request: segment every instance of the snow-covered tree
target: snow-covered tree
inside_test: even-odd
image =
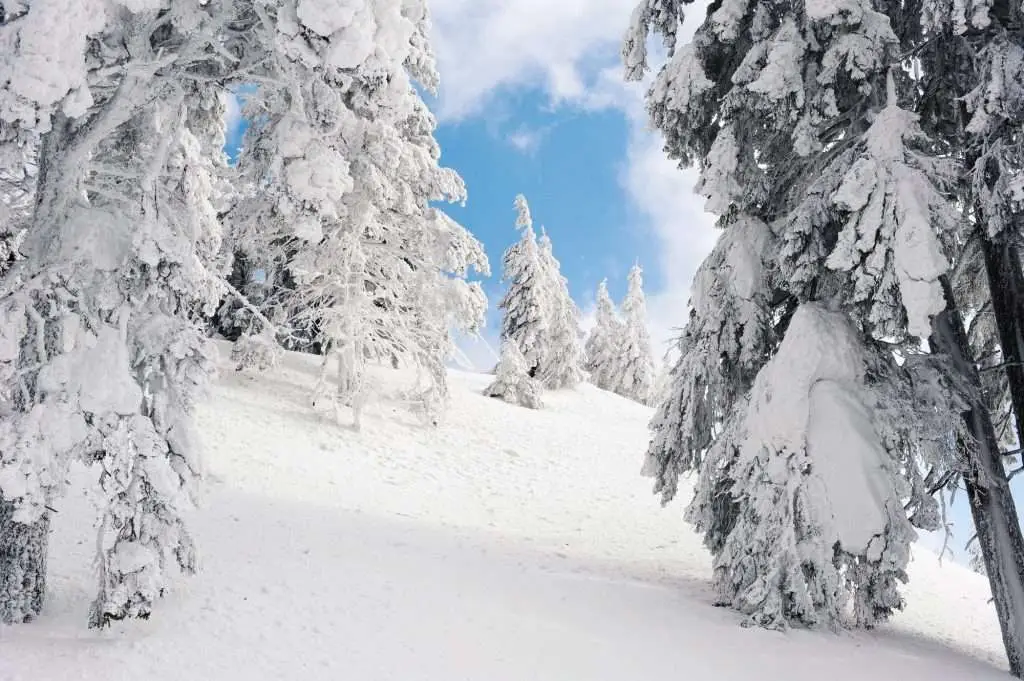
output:
[[[785,305],[773,306],[772,292],[775,288],[777,244],[769,227],[762,221],[750,217],[737,219],[721,235],[711,253],[698,268],[692,290],[690,318],[679,340],[679,358],[671,371],[668,397],[660,403],[651,424],[653,433],[643,469],[644,474],[655,478],[655,491],[661,494],[664,504],[675,498],[680,475],[703,470],[706,452],[718,435],[720,425],[750,388],[756,375],[768,360],[778,342],[784,324],[793,311]],[[714,538],[731,527],[731,517],[727,515],[715,523],[705,523],[706,539],[714,552],[719,542]],[[723,478],[720,485],[726,490],[731,482]],[[716,511],[728,511],[728,504],[715,507]],[[707,465],[709,471],[719,470]]]
[[[260,62],[250,50],[249,5],[185,1],[172,4],[84,1],[61,3],[5,3],[0,35],[0,120],[39,137],[35,197],[20,260],[3,276],[0,315],[4,319],[0,357],[0,487],[4,509],[0,515],[0,621],[25,621],[38,612],[45,587],[47,513],[63,489],[72,457],[94,464],[99,473],[101,512],[97,545],[100,588],[89,619],[94,627],[125,617],[147,617],[166,584],[171,565],[194,570],[194,548],[180,513],[189,506],[200,466],[190,412],[214,366],[201,322],[219,296],[214,269],[220,239],[204,141],[215,137],[223,117],[218,88]]]
[[[628,287],[626,296],[621,305],[624,320],[622,340],[619,344],[620,364],[618,379],[613,390],[624,396],[644,404],[650,404],[654,395],[654,388],[656,376],[647,323],[645,298],[642,287],[642,270],[638,264],[632,267],[628,276]]]
[[[584,352],[579,321],[579,311],[569,292],[567,280],[561,274],[559,261],[554,256],[552,243],[545,231],[537,241],[546,292],[544,299],[547,304],[545,314],[547,321],[542,338],[537,374],[546,388],[556,389],[574,387],[584,380]]]
[[[1020,8],[1012,3],[948,3],[929,0],[921,6],[919,35],[914,42],[919,87],[915,94],[923,128],[961,159],[957,197],[970,228],[957,269],[955,297],[969,323],[967,334],[977,361],[986,370],[977,382],[984,386],[995,432],[988,447],[984,424],[979,422],[975,436],[982,446],[974,466],[964,478],[978,533],[977,544],[985,561],[1012,674],[1024,678],[1024,614],[1024,543],[1005,468],[1013,462],[997,446],[1001,441],[1006,449],[1017,450],[1024,427],[1024,231],[1020,215],[1024,206],[1024,159],[1020,145],[1023,122],[1019,112],[1024,86],[1019,77],[1024,51],[1016,27],[1020,22]]]
[[[596,299],[596,315],[595,324],[588,336],[585,346],[586,366],[591,382],[596,386],[605,390],[613,390],[621,373],[621,354],[620,345],[625,329],[607,289],[607,279],[601,281],[598,287]]]
[[[917,468],[913,450],[943,449],[947,430],[940,420],[924,421],[913,415],[919,399],[908,373],[893,367],[889,358],[868,346],[845,315],[810,302],[797,309],[777,353],[759,373],[749,394],[735,404],[708,456],[710,464],[727,466],[732,484],[727,496],[734,507],[733,526],[723,536],[713,564],[720,598],[762,625],[776,627],[791,623],[843,625],[847,609],[853,607],[854,624],[870,626],[903,604],[895,586],[904,579],[910,544],[915,535],[904,507],[906,498],[918,499],[904,467]],[[718,485],[705,483],[714,476],[708,467],[702,474],[695,500],[688,513],[701,527],[710,505],[723,503]],[[935,520],[934,504],[917,510]]]
[[[251,186],[248,196],[237,203],[230,218],[233,236],[243,254],[263,261],[270,276],[288,277],[287,288],[271,296],[287,327],[326,355],[338,361],[337,400],[351,405],[359,403],[367,360],[415,365],[427,379],[417,398],[434,413],[447,396],[444,362],[451,350],[451,329],[472,330],[480,321],[486,304],[480,286],[464,281],[471,267],[487,274],[487,260],[479,243],[463,228],[429,204],[434,201],[464,199],[464,184],[454,171],[439,166],[439,149],[433,137],[435,121],[413,86],[413,79],[431,90],[437,81],[426,35],[430,20],[423,2],[367,4],[352,17],[320,3],[303,3],[297,16],[286,6],[266,20],[264,29],[276,36],[273,58],[278,81],[263,85],[247,109],[254,121],[240,165]]]
[[[499,304],[499,308],[504,311],[501,328],[501,342],[510,341],[516,344],[525,361],[528,374],[532,377],[539,377],[540,362],[544,352],[543,344],[550,322],[550,301],[547,297],[551,291],[546,287],[547,279],[528,204],[524,195],[518,195],[515,200],[517,214],[516,227],[522,232],[519,241],[508,248],[503,255],[503,280],[508,284],[508,289]]]
[[[951,356],[920,357],[919,343],[949,310],[942,282],[950,264],[945,249],[956,226],[946,194],[950,178],[911,114],[901,109],[896,84],[906,77],[889,71],[901,48],[889,16],[867,2],[788,4],[770,0],[714,5],[690,45],[679,45],[680,5],[652,0],[639,3],[624,49],[628,77],[639,78],[646,69],[645,37],[651,29],[663,34],[669,53],[647,96],[652,120],[664,133],[669,156],[701,167],[698,189],[726,231],[699,274],[669,398],[657,412],[645,469],[666,501],[675,494],[679,474],[698,471],[696,495],[687,512],[713,551],[722,598],[763,624],[836,622],[851,598],[857,623],[868,626],[901,604],[894,584],[901,578],[912,533],[907,522],[932,529],[937,519],[930,491],[964,456],[949,443],[971,442],[956,416],[967,409],[960,390],[967,382]],[[803,426],[782,434],[788,408],[804,426],[812,398],[800,387],[816,373],[814,345],[848,348],[847,360],[826,378],[844,386],[820,403],[851,435],[836,465],[859,470],[883,461],[889,476],[862,501],[876,516],[855,529],[871,541],[827,542],[840,491],[815,478],[822,464],[802,465],[796,451],[814,457],[816,433]],[[832,321],[818,323],[816,310],[824,310]]]
[[[506,340],[502,345],[500,361],[496,369],[496,375],[494,381],[484,389],[484,395],[502,399],[507,402],[534,409],[539,409],[543,406],[541,397],[542,387],[539,381],[529,376],[525,361],[515,342]]]

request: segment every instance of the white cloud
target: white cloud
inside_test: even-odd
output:
[[[704,211],[704,198],[693,192],[698,177],[696,169],[681,169],[664,154],[661,134],[649,128],[643,101],[646,84],[625,83],[620,66],[602,70],[581,105],[594,109],[619,108],[630,122],[630,138],[620,178],[623,190],[646,220],[636,228],[646,230],[659,244],[659,262],[646,264],[648,268],[656,267],[663,284],[656,290],[649,288],[647,294],[649,327],[656,353],[660,356],[669,346],[686,320],[691,283],[697,268],[711,249],[718,235],[714,216]]]
[[[676,329],[685,323],[691,282],[698,266],[711,249],[717,237],[713,217],[703,211],[704,198],[692,193],[697,174],[693,169],[681,170],[663,154],[660,137],[634,125],[626,166],[623,173],[623,184],[630,198],[647,218],[647,227],[658,241],[660,248],[657,266],[663,281],[661,288],[648,294],[648,316],[652,339],[659,353],[665,351],[670,340],[677,335]]]
[[[643,104],[644,85],[624,84],[618,64],[620,43],[637,0],[433,0],[434,40],[442,76],[440,119],[454,120],[479,114],[494,103],[495,96],[502,91],[523,88],[544,90],[553,103],[588,109],[619,109],[630,122],[630,141],[621,174],[622,189],[644,217],[644,224],[635,226],[659,241],[659,262],[645,264],[661,273],[662,287],[648,291],[648,309],[652,339],[659,355],[686,319],[690,286],[695,270],[715,242],[714,217],[703,212],[703,199],[693,193],[696,171],[680,169],[663,154],[660,135],[648,130]],[[535,149],[540,140],[523,128],[506,139],[519,150]],[[703,16],[703,8],[695,4],[689,14],[693,26]]]
[[[594,73],[618,58],[619,42],[625,31],[635,0],[436,0],[431,1],[434,24],[434,42],[442,78],[439,116],[443,119],[463,118],[480,112],[498,89],[521,87],[543,89],[557,102],[582,98]]]
[[[515,149],[525,154],[534,154],[539,148],[548,129],[533,129],[522,126],[506,136],[506,141]]]

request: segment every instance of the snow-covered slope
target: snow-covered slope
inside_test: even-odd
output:
[[[710,605],[708,557],[675,504],[662,510],[638,471],[651,410],[589,386],[546,395],[542,412],[520,408],[479,395],[489,376],[452,372],[452,411],[438,428],[423,427],[399,397],[410,377],[381,369],[384,391],[371,402],[359,433],[311,410],[307,399],[316,369],[315,358],[292,355],[270,375],[254,377],[226,370],[201,414],[211,482],[202,508],[192,519],[204,558],[201,575],[178,582],[150,621],[122,624],[100,634],[84,628],[93,588],[91,510],[83,497],[61,502],[51,549],[51,595],[43,616],[31,625],[0,629],[0,680],[123,679],[218,681],[277,679],[568,681],[678,677],[694,681],[916,679],[1003,679],[1005,665],[985,580],[920,548],[912,568],[908,610],[878,632],[837,635],[799,631],[784,634],[738,627],[736,615]]]

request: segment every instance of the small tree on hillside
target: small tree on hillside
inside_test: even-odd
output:
[[[586,359],[586,368],[589,372],[591,383],[604,390],[613,390],[616,384],[616,379],[620,375],[621,353],[620,345],[624,332],[624,326],[618,315],[614,304],[609,295],[606,278],[600,282],[597,293],[595,325],[588,336],[585,347]]]
[[[544,298],[548,304],[547,314],[548,324],[543,335],[541,361],[538,374],[546,388],[556,389],[574,387],[584,380],[583,362],[584,358],[579,321],[579,310],[569,294],[567,280],[561,274],[559,261],[554,257],[551,239],[544,232],[538,242],[541,264],[543,269],[546,290]]]
[[[650,404],[653,397],[656,376],[647,324],[645,299],[642,287],[642,268],[637,264],[630,270],[628,292],[621,306],[624,318],[623,336],[619,347],[621,367],[615,391],[624,396],[644,404]]]
[[[484,395],[502,399],[507,402],[534,409],[542,408],[541,393],[541,384],[528,375],[526,364],[516,344],[510,341],[506,341],[502,344],[501,359],[496,370],[496,376],[494,380],[484,391]]]
[[[516,228],[522,231],[520,240],[505,251],[503,258],[503,279],[510,286],[498,306],[504,311],[501,329],[501,340],[515,343],[523,357],[528,374],[532,377],[538,376],[543,349],[542,344],[549,325],[548,306],[545,297],[545,274],[528,204],[524,195],[517,195],[515,202],[517,214]]]

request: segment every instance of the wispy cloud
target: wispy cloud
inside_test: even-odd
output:
[[[617,58],[619,44],[635,0],[436,0],[430,4],[434,19],[434,39],[442,74],[440,115],[442,119],[464,118],[480,112],[499,90],[517,88],[544,89],[554,101],[580,99],[585,93],[593,74]]]
[[[514,148],[518,151],[525,154],[531,155],[537,152],[547,132],[547,128],[539,128],[535,129],[522,126],[517,129],[506,136],[506,141]]]

